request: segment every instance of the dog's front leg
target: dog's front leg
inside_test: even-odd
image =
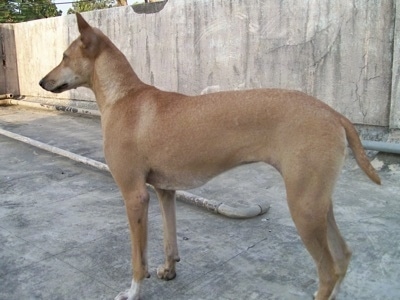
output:
[[[175,198],[175,191],[156,189],[156,191],[161,207],[163,219],[164,239],[164,243],[165,263],[157,268],[157,275],[160,279],[169,280],[174,279],[176,275],[175,264],[180,260],[178,252],[178,249],[176,233],[176,221]]]
[[[124,292],[122,292],[115,297],[115,300],[136,300],[140,299],[140,290],[142,282],[145,277],[150,277],[147,268],[147,258],[146,254],[147,240],[147,229],[148,209],[149,195],[144,183],[133,189],[125,190],[121,188],[125,203],[130,229],[132,246],[131,244],[132,257],[133,277],[131,287]]]

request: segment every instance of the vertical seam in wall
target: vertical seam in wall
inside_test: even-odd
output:
[[[394,118],[395,108],[395,101],[397,100],[392,98],[397,95],[395,94],[393,90],[396,86],[397,85],[393,82],[395,81],[397,77],[395,73],[397,68],[394,64],[396,60],[395,59],[395,45],[396,39],[397,17],[397,9],[398,9],[397,5],[400,0],[395,0],[397,1],[393,1],[393,9],[392,7],[393,15],[393,22],[392,37],[391,60],[391,76],[389,94],[389,98],[390,104],[388,112],[389,116],[388,115],[389,122],[388,126],[389,130],[395,128],[395,122]]]

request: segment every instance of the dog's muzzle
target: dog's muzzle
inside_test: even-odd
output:
[[[68,89],[68,83],[65,83],[61,85],[57,86],[55,86],[56,81],[52,80],[47,81],[44,77],[43,79],[39,81],[39,85],[44,89],[51,92],[56,93],[60,93]]]

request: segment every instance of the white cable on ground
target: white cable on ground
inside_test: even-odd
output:
[[[59,105],[45,104],[34,102],[22,100],[18,100],[12,99],[11,100],[12,96],[11,94],[11,98],[1,98],[2,94],[1,96],[0,94],[0,99],[6,99],[4,100],[0,100],[0,106],[1,105],[17,105],[38,109],[42,109],[54,111],[58,111],[72,113],[85,114],[97,116],[100,116],[100,112],[98,110],[94,110],[68,106]]]
[[[240,219],[249,218],[264,214],[269,210],[270,206],[265,203],[260,205],[242,206],[233,207],[217,201],[213,200],[209,200],[192,194],[184,191],[180,191],[176,193],[176,199],[186,203],[193,204],[197,206],[202,207],[206,209],[215,213],[223,215],[230,218],[236,218]]]
[[[249,206],[232,207],[222,203],[200,197],[184,191],[176,191],[176,199],[186,203],[192,204],[201,207],[205,208],[210,211],[223,215],[230,218],[251,218],[266,213],[270,207],[268,204]],[[68,158],[96,168],[102,170],[110,172],[107,165],[101,162],[76,154],[32,139],[0,128],[0,134],[5,136],[28,144],[36,147]]]
[[[107,165],[101,162],[79,155],[73,153],[54,146],[49,145],[32,139],[0,128],[0,134],[8,137],[28,144],[36,147],[68,158],[88,165],[92,166],[101,170],[110,171]]]

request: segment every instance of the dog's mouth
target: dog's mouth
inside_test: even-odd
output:
[[[69,85],[68,83],[64,83],[54,87],[56,82],[55,80],[46,80],[44,77],[41,81],[40,79],[39,85],[44,89],[51,92],[56,93],[60,93],[69,89]]]
[[[67,90],[68,88],[68,83],[65,83],[51,90],[51,92],[56,93],[60,93]]]

